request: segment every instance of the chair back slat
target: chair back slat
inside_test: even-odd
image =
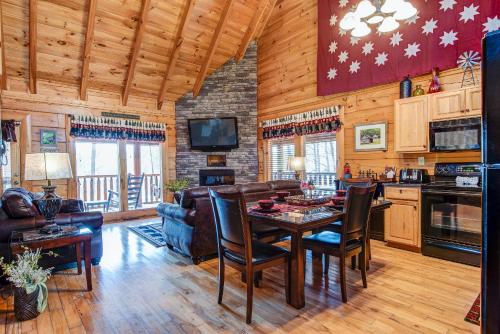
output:
[[[343,224],[345,240],[346,242],[365,237],[367,232],[366,228],[368,224],[371,206],[376,188],[376,185],[372,185],[367,187],[351,186],[348,187],[345,201],[344,213],[345,212],[344,224]]]
[[[341,180],[340,185],[340,189],[342,190],[346,190],[350,186],[367,187],[371,186],[373,182],[371,178],[353,178],[349,179],[345,179]]]

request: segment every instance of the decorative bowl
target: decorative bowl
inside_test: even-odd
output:
[[[259,199],[258,204],[262,209],[267,210],[271,209],[274,205],[274,202],[271,200],[260,200]]]
[[[287,197],[290,196],[290,192],[286,191],[277,191],[276,194],[279,199],[283,200]]]

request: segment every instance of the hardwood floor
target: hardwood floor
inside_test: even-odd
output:
[[[348,269],[348,304],[341,303],[337,260],[332,259],[328,279],[324,279],[317,266],[313,271],[308,253],[306,285],[306,306],[301,311],[286,305],[282,269],[274,268],[265,272],[262,287],[254,289],[254,313],[252,326],[245,325],[245,285],[240,282],[240,273],[227,267],[223,306],[217,305],[217,259],[211,260],[198,266],[190,264],[188,260],[164,247],[156,248],[127,229],[126,225],[146,222],[150,219],[126,223],[105,225],[103,233],[105,254],[100,265],[93,268],[93,292],[86,292],[85,275],[76,276],[76,269],[55,274],[49,281],[49,308],[35,320],[19,323],[14,320],[12,298],[4,295],[0,300],[1,318],[5,325],[0,327],[0,333],[246,333],[479,333],[479,327],[462,320],[480,291],[480,269],[435,259],[385,246],[380,242],[372,242],[373,258],[368,276],[368,289],[362,289],[360,273]]]

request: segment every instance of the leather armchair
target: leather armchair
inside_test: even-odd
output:
[[[217,253],[216,230],[209,198],[208,187],[194,187],[174,194],[177,204],[167,203],[162,203],[157,206],[157,211],[163,222],[162,232],[168,247],[184,255],[191,257],[193,263],[198,264],[203,260],[215,257]],[[276,191],[289,191],[292,195],[301,194],[300,182],[293,180],[280,180],[282,181],[257,182],[232,186],[223,186],[211,187],[220,192],[229,192],[240,191],[244,194],[246,202],[254,202],[261,199],[267,199],[275,195]],[[282,231],[275,227],[260,224],[252,230],[257,238],[266,238],[283,235]]]
[[[11,188],[6,190],[2,196],[0,204],[0,256],[7,260],[11,259],[10,244],[11,231],[42,227],[46,224],[44,218],[40,215],[36,206],[36,201],[39,195],[30,192],[22,188]],[[78,225],[88,227],[93,233],[91,255],[92,263],[95,265],[99,263],[103,253],[102,238],[102,231],[103,217],[100,212],[84,212],[84,206],[81,200],[70,199],[64,200],[59,214],[56,216],[55,221],[58,225]],[[74,264],[76,260],[76,255],[74,247],[64,247],[53,250],[60,256],[54,258],[45,256],[42,260],[42,265],[46,267],[55,266],[60,266]]]

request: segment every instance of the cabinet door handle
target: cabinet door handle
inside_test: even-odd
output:
[[[465,110],[460,110],[461,113],[465,113],[467,111]]]
[[[470,112],[470,109],[467,108],[465,111],[466,113]]]
[[[402,194],[403,190],[401,189],[400,188],[399,193]]]

